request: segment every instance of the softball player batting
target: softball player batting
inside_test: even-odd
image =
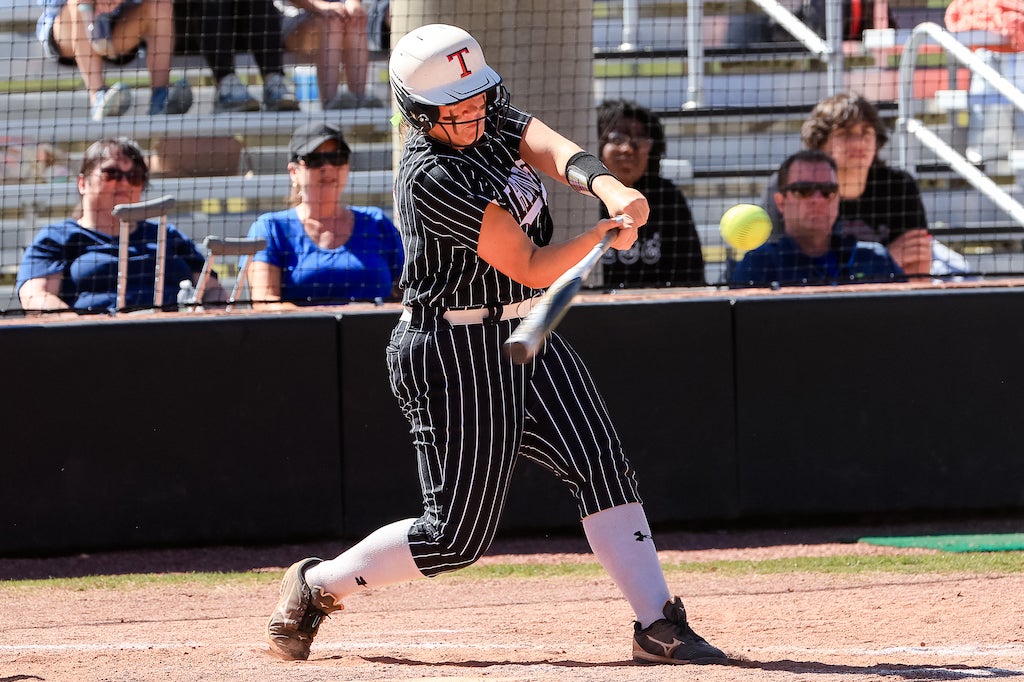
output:
[[[671,595],[662,572],[635,480],[603,401],[581,359],[561,337],[553,333],[532,361],[518,366],[504,355],[501,345],[546,287],[592,249],[607,231],[616,230],[613,248],[629,249],[648,216],[648,204],[639,192],[623,185],[594,157],[528,114],[511,106],[500,76],[487,65],[478,42],[462,29],[446,25],[427,25],[411,31],[395,45],[390,61],[390,82],[409,130],[395,185],[396,218],[407,256],[402,278],[404,310],[386,348],[391,387],[412,427],[425,509],[421,518],[401,520],[379,529],[333,560],[304,559],[289,567],[281,586],[281,598],[267,626],[271,651],[284,659],[306,659],[322,618],[343,608],[342,600],[356,590],[438,574],[468,566],[485,553],[495,535],[514,468],[522,456],[551,471],[575,497],[589,544],[636,612],[633,658],[660,663],[723,662],[727,657],[690,629],[682,602]],[[613,218],[567,241],[551,245],[552,224],[538,170],[602,201]]]

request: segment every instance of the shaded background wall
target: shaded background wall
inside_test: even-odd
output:
[[[1024,509],[1024,478],[1019,410],[1024,379],[1024,291],[998,289],[903,293],[825,294],[578,304],[558,329],[582,353],[605,396],[638,474],[652,525],[755,523],[917,512],[969,512]],[[319,538],[357,539],[383,523],[420,513],[419,493],[410,435],[388,386],[383,350],[398,311],[380,311],[122,320],[0,327],[0,356],[9,359],[4,376],[9,404],[0,417],[4,466],[0,484],[0,552],[45,553],[175,545],[291,542]],[[526,463],[518,470],[502,528],[504,533],[553,531],[577,525],[576,509],[556,483]]]

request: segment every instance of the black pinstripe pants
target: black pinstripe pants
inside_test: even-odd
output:
[[[626,459],[604,403],[580,357],[562,338],[553,333],[533,362],[517,367],[502,353],[502,343],[520,321],[452,326],[439,319],[429,331],[411,328],[410,323],[400,322],[393,332],[387,353],[391,386],[410,425],[417,454],[424,512],[410,530],[410,544],[415,563],[427,577],[468,566],[485,553],[496,532],[514,469],[520,454],[549,470],[563,482],[575,498],[582,517],[625,503],[639,502],[635,474]]]

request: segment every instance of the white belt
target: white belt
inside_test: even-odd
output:
[[[461,325],[480,324],[489,318],[490,311],[487,307],[459,310],[448,310],[443,313],[443,318],[452,325]],[[524,318],[542,297],[535,297],[522,301],[502,305],[500,311],[500,317],[495,321],[517,319]],[[412,308],[404,307],[399,320],[407,323],[412,321]]]

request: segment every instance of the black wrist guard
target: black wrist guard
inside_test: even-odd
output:
[[[599,176],[612,174],[607,168],[597,157],[590,153],[581,151],[575,154],[569,159],[565,171],[565,178],[571,188],[578,193],[590,196],[594,196],[592,189],[593,181]]]

